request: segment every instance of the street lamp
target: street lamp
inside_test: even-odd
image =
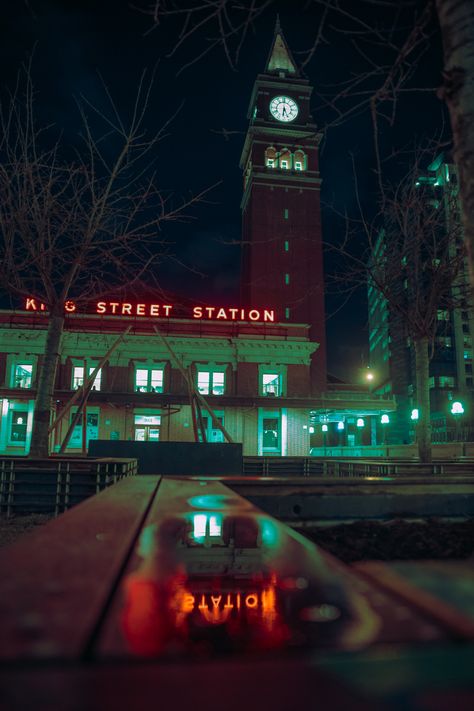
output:
[[[413,408],[411,414],[411,420],[414,421],[418,421],[419,417],[419,409],[417,408]]]
[[[455,435],[456,441],[460,441],[460,418],[464,413],[464,409],[463,404],[459,401],[453,401],[451,408],[451,414],[453,415],[455,423]]]
[[[374,380],[374,374],[368,367],[365,373],[365,380],[368,386],[369,392],[370,390]]]
[[[321,428],[323,435],[323,439],[324,455],[326,455],[326,441],[328,429],[328,425],[323,423]]]
[[[390,420],[389,419],[389,415],[385,413],[381,415],[381,419],[380,421],[382,426],[383,434],[383,443],[385,446],[386,442],[386,425],[388,425]]]

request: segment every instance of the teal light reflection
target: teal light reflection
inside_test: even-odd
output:
[[[209,494],[205,495],[200,495],[189,498],[187,502],[192,508],[211,509],[216,509],[218,510],[227,508],[231,504],[235,505],[235,501],[231,496],[220,494]]]
[[[263,544],[268,547],[272,548],[276,547],[279,543],[280,539],[280,532],[278,524],[271,519],[267,518],[263,518],[261,521],[261,539]]]

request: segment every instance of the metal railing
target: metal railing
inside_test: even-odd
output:
[[[243,476],[278,477],[386,477],[408,476],[457,475],[474,476],[474,458],[467,458],[461,461],[438,461],[426,463],[403,460],[371,459],[326,459],[311,457],[243,457]]]
[[[0,511],[8,516],[17,513],[53,513],[57,515],[78,503],[110,486],[123,478],[137,475],[137,459],[85,459],[63,458],[36,459],[13,457],[0,458]]]

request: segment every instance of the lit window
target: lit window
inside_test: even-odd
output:
[[[222,514],[198,513],[192,514],[192,522],[193,526],[192,531],[192,538],[199,543],[210,544],[222,542]]]
[[[281,374],[264,372],[261,377],[262,377],[262,394],[265,395],[276,396],[280,396],[281,392]]]
[[[287,253],[289,250],[289,243],[290,242],[286,241],[284,243],[284,249]]]
[[[266,148],[265,153],[265,164],[267,167],[272,168],[276,167],[277,163],[277,154],[275,148],[270,146]]]
[[[287,272],[285,275],[285,284],[288,285],[289,285],[290,281],[290,276]]]
[[[198,391],[202,394],[223,395],[225,387],[225,370],[199,370],[197,376]]]
[[[12,386],[18,388],[24,388],[28,389],[32,387],[32,381],[33,365],[31,364],[19,363],[14,365]]]
[[[440,388],[441,387],[455,387],[455,378],[452,376],[439,376],[438,383]]]
[[[288,319],[290,318],[290,311],[289,307],[286,307],[285,310],[285,318]]]
[[[294,167],[296,171],[303,171],[306,167],[306,156],[303,150],[299,149],[295,151],[294,158]]]
[[[449,312],[446,310],[437,309],[437,320],[448,321],[449,321]]]
[[[292,161],[292,156],[290,152],[287,148],[283,148],[279,155],[279,165],[281,169],[286,170],[291,169]]]
[[[19,410],[15,409],[10,411],[9,443],[13,445],[25,445],[27,437],[27,410]]]
[[[262,442],[262,446],[263,450],[279,450],[280,446],[280,423],[278,417],[271,417],[269,418],[264,418],[262,422],[263,437]]]
[[[288,219],[289,216],[289,212],[288,208],[285,208],[284,211],[284,219]]]
[[[72,389],[76,390],[84,385],[84,366],[73,366]],[[103,371],[99,370],[94,380],[93,384],[92,389],[97,391],[101,389],[101,377]],[[94,371],[96,366],[88,366],[88,375],[90,376]]]
[[[135,390],[138,392],[152,392],[163,393],[163,383],[164,371],[163,367],[156,368],[150,367],[152,368],[136,368],[135,373]]]
[[[206,535],[207,521],[207,515],[203,514],[195,514],[193,521],[193,534],[194,538],[202,538]]]

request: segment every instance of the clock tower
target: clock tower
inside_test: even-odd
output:
[[[310,338],[319,344],[311,365],[313,393],[325,390],[326,374],[325,320],[320,204],[320,178],[318,164],[318,148],[321,136],[311,116],[309,107],[312,88],[299,71],[277,21],[271,50],[263,73],[257,76],[250,101],[248,117],[250,123],[241,158],[241,167],[244,173],[242,259],[242,304],[246,306],[274,308],[280,322],[305,323],[310,325]]]

